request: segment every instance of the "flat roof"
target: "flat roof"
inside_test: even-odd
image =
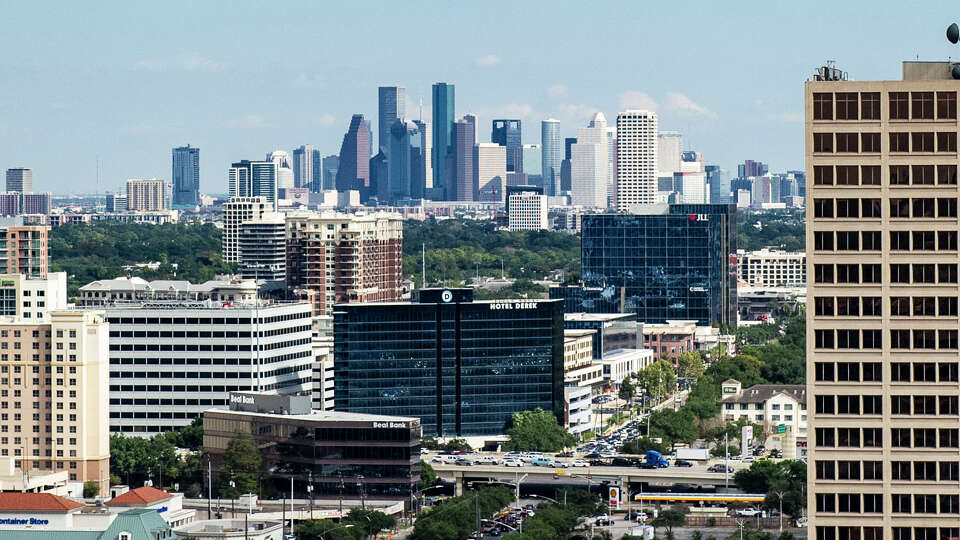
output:
[[[622,319],[632,319],[637,316],[633,313],[589,313],[577,312],[575,313],[565,313],[564,317],[565,321],[596,321],[600,322],[607,321],[612,321]]]
[[[598,362],[607,362],[619,360],[625,357],[636,356],[645,356],[649,355],[652,356],[654,350],[650,349],[617,349],[604,353],[603,356]]]
[[[277,417],[289,418],[299,420],[338,422],[411,422],[415,421],[419,422],[419,418],[359,413],[344,412],[338,411],[326,411],[314,410],[309,414],[286,414],[264,413],[253,412],[215,408],[211,408],[203,412],[213,412],[244,416]]]
[[[589,329],[564,329],[564,335],[565,339],[574,339],[589,335],[595,334],[597,330]]]

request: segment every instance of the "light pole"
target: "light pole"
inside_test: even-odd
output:
[[[779,502],[779,528],[781,535],[783,531],[783,512],[782,505],[783,497],[785,492],[781,490],[774,493],[778,496]]]
[[[737,519],[736,522],[739,527],[740,531],[740,540],[743,540],[743,531],[745,524],[746,520],[742,519]]]
[[[313,521],[313,505],[314,501],[313,496],[312,471],[312,469],[309,473],[309,478],[307,488],[308,493],[310,497],[310,520]]]

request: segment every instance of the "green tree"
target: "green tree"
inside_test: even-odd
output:
[[[676,384],[676,378],[673,364],[665,359],[661,359],[649,365],[639,372],[637,378],[639,382],[639,386],[644,389],[647,395],[654,397],[664,396],[675,388]]]
[[[383,531],[395,528],[397,523],[395,518],[380,511],[357,508],[353,508],[341,523],[352,524],[353,533],[358,536],[366,537],[373,536]]]
[[[246,493],[256,493],[263,462],[261,453],[250,433],[238,430],[227,445],[224,455],[224,460],[221,475],[220,491],[222,495],[234,498]],[[232,480],[236,484],[232,487],[228,484]]]
[[[98,483],[94,481],[86,481],[83,485],[83,498],[91,498],[97,496],[99,493],[100,488]]]
[[[643,455],[649,450],[654,450],[664,454],[670,453],[670,450],[668,446],[661,443],[658,443],[647,437],[639,437],[639,438],[631,440],[623,444],[620,449],[621,453]]]
[[[636,388],[631,378],[628,376],[622,380],[618,393],[618,397],[624,401],[629,402],[635,396],[636,392]]]
[[[655,527],[666,527],[668,535],[672,534],[673,527],[682,527],[686,521],[686,517],[684,513],[677,510],[670,509],[666,510],[662,510],[656,518],[650,523]]]
[[[472,447],[462,438],[455,438],[447,441],[439,445],[439,449],[447,452],[466,451],[471,451]]]
[[[698,432],[693,414],[681,408],[678,412],[666,407],[652,413],[649,418],[649,436],[662,438],[668,444],[672,446],[678,443],[690,443],[697,439]]]
[[[550,412],[538,408],[532,411],[525,411],[513,414],[510,426],[507,431],[509,439],[504,446],[504,450],[555,452],[576,444],[576,438],[557,423],[556,417]]]
[[[427,487],[435,485],[437,481],[437,474],[433,467],[428,463],[422,460],[420,462],[421,471],[420,469],[420,478],[422,487]]]
[[[778,463],[768,460],[759,460],[752,463],[750,467],[736,472],[733,479],[738,488],[745,492],[766,494],[764,505],[770,508],[780,508],[780,494],[783,494],[783,507],[784,513],[794,516],[799,514],[806,506],[806,502],[803,496],[806,480],[806,466],[803,462],[795,460],[785,460]]]
[[[691,351],[687,351],[680,354],[677,360],[677,369],[680,377],[691,378],[697,378],[704,374],[706,368],[703,359],[699,353]]]

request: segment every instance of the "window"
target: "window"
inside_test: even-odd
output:
[[[834,251],[834,236],[833,232],[815,231],[814,238],[815,250],[820,251]]]
[[[936,248],[935,236],[934,231],[914,231],[912,234],[912,246],[913,250],[922,251],[934,251]]]
[[[865,153],[881,153],[881,138],[880,133],[861,133],[861,151]]]
[[[846,395],[840,395],[836,397],[837,401],[837,414],[851,414],[860,415],[860,397],[857,395],[852,396]]]
[[[859,168],[856,166],[838,166],[836,169],[836,184],[839,185],[854,186],[859,185]]]
[[[863,511],[866,513],[882,513],[883,509],[882,498],[882,494],[863,494]],[[878,527],[864,527],[864,540],[882,540],[882,528]],[[871,530],[872,536],[866,534],[868,530]]]
[[[936,277],[934,271],[935,265],[931,264],[912,264],[913,276],[913,283],[936,283]]]
[[[949,362],[951,363],[941,363],[938,365],[939,379],[940,382],[958,382],[958,367],[957,363]]]
[[[837,365],[837,380],[843,382],[859,381],[859,364],[854,362],[839,362]]]
[[[910,396],[898,395],[894,395],[890,397],[891,401],[891,414],[898,415],[907,415],[911,414],[911,403]]]
[[[893,447],[911,447],[911,430],[908,428],[891,428],[891,443]]]
[[[815,428],[816,444],[820,447],[835,447],[836,444],[834,428]]]
[[[916,428],[913,433],[914,437],[914,447],[927,447],[932,448],[936,447],[936,430],[931,428]]]
[[[836,133],[836,152],[851,153],[855,153],[859,151],[859,135],[856,133]]]
[[[837,249],[843,251],[857,251],[860,249],[859,242],[860,233],[856,231],[839,231],[836,233],[837,239]]]
[[[833,120],[833,93],[814,93],[813,97],[814,105],[814,120]]]
[[[841,218],[859,218],[859,210],[860,204],[858,199],[845,199],[841,198],[836,200],[836,217]]]
[[[814,273],[815,283],[834,283],[834,268],[832,264],[815,264],[814,267],[815,272]]]
[[[905,120],[909,119],[909,111],[908,92],[889,92],[889,119],[894,120]],[[832,101],[830,111],[832,116]]]
[[[910,283],[909,268],[909,264],[890,264],[890,279],[892,283]]]
[[[958,347],[958,330],[938,330],[938,348],[944,350],[956,350]]]
[[[863,414],[868,415],[878,415],[882,414],[882,400],[881,396],[874,396],[863,396]]]
[[[913,210],[912,217],[917,218],[923,217],[927,218],[931,218],[935,217],[935,212],[934,199],[930,198],[914,198],[912,201],[912,208]]]
[[[912,113],[911,117],[914,119],[934,119],[934,92],[911,92],[912,109]]]
[[[911,183],[914,185],[934,185],[935,179],[934,172],[935,170],[933,165],[914,165],[912,168],[912,174]]]
[[[912,152],[916,153],[919,152],[935,152],[934,137],[934,132],[911,132],[912,146]]]
[[[918,494],[914,494],[914,512],[919,513],[936,513],[937,509],[937,495]],[[930,539],[934,540],[934,538]]]
[[[836,101],[836,120],[858,120],[858,94],[855,92],[838,92],[835,97]]]
[[[913,297],[913,316],[935,316],[936,306],[935,297]]]
[[[939,462],[939,477],[940,481],[955,481],[960,480],[960,463],[953,461]]]
[[[956,396],[938,396],[938,406],[939,414],[955,416],[959,414],[958,407],[960,404],[960,399]]]
[[[910,349],[910,331],[901,329],[891,329],[891,347],[895,349]]]
[[[819,394],[815,396],[815,412],[818,414],[835,414],[835,397],[832,395],[821,395]]]
[[[910,248],[910,236],[908,231],[889,231],[890,243],[890,249],[894,251],[908,251]]]
[[[909,138],[910,140],[909,132],[889,132],[889,144],[890,152],[898,152],[905,153],[910,151],[909,144]]]
[[[937,152],[957,152],[957,132],[937,132]]]
[[[862,365],[862,380],[865,382],[878,382],[882,381],[882,364],[878,362],[864,362]],[[866,431],[865,433],[865,439],[866,437]]]
[[[817,381],[834,382],[834,364],[829,362],[817,362],[815,365],[815,377]]]
[[[815,330],[815,347],[823,349],[834,349],[834,335],[833,330]]]
[[[939,432],[940,447],[945,448],[958,448],[958,430],[955,428],[941,428]],[[933,432],[932,428],[925,431]],[[932,434],[927,436],[932,438]]]
[[[957,198],[938,198],[937,203],[938,217],[945,218],[943,217],[953,218],[957,217]]]
[[[851,512],[860,513],[860,497],[859,493],[854,494],[844,493],[837,494],[839,512]],[[856,535],[852,536],[849,531],[843,531],[848,527],[840,527],[840,540],[859,540],[859,528],[856,529]],[[854,463],[859,467],[859,461]]]
[[[910,200],[906,198],[890,198],[890,217],[895,218],[910,218]],[[832,204],[830,207],[831,215],[825,217],[832,217]],[[817,200],[825,200],[830,201],[830,199],[815,199],[815,204]]]
[[[913,396],[913,415],[936,415],[936,396]]]
[[[912,472],[911,463],[906,461],[893,461],[891,464],[891,476],[892,480],[908,481],[912,480]]]
[[[861,104],[861,116],[863,120],[880,120],[880,93],[876,92],[864,92],[860,94]]]
[[[860,447],[860,428],[847,428],[837,427],[837,447]]]
[[[876,198],[865,198],[861,200],[861,209],[862,217],[867,218],[881,218],[881,200]]]
[[[882,248],[880,231],[862,231],[862,249],[865,251],[880,251]],[[948,231],[952,233],[956,231]]]
[[[935,338],[936,334],[935,330],[913,330],[913,347],[916,349],[936,349],[936,340]]]
[[[945,251],[956,251],[958,243],[958,232],[955,230],[943,230],[937,232],[938,242],[937,240],[938,249]]]
[[[877,349],[882,348],[882,332],[878,329],[865,329],[863,332],[862,348],[867,349]]]
[[[822,480],[836,480],[835,467],[835,461],[822,461],[818,460],[816,463],[816,478]]]
[[[874,185],[878,186],[881,185],[881,168],[878,164],[873,166],[861,166],[861,183],[864,185]]]
[[[835,493],[818,493],[816,496],[816,508],[817,512],[836,512],[835,497]]]
[[[894,382],[910,382],[911,378],[911,371],[909,363],[899,362],[893,362],[891,365],[891,380]]]
[[[831,166],[814,166],[814,185],[834,185],[834,168]]]
[[[860,349],[859,334],[859,330],[845,330],[841,329],[836,331],[838,348],[843,349]]]
[[[958,297],[938,297],[938,314],[941,316],[950,316],[954,317],[958,316]]]
[[[859,265],[855,264],[837,264],[836,267],[837,283],[847,283],[852,284],[860,282],[859,275]]]
[[[820,316],[834,316],[834,297],[815,297],[814,301],[815,307],[815,315]]]
[[[943,263],[937,265],[939,282],[942,283],[957,283],[958,279],[957,268],[957,263]]]
[[[838,316],[859,316],[860,309],[859,308],[860,301],[859,297],[839,297],[836,299],[837,311]]]
[[[833,209],[833,199],[818,199],[814,199],[814,218],[831,218],[834,216]],[[891,205],[893,200],[891,198]]]
[[[937,165],[937,172],[938,184],[945,185],[957,185],[957,165]]]
[[[956,92],[936,92],[937,106],[937,119],[956,119]]]
[[[814,133],[814,152],[823,153],[833,153],[833,133]]]
[[[881,283],[881,264],[862,264],[862,283]]]
[[[881,297],[862,297],[862,307],[863,315],[866,316],[877,317],[882,316],[882,301]]]

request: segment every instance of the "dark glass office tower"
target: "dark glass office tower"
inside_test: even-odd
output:
[[[188,146],[174,148],[172,152],[172,177],[173,183],[172,206],[182,208],[191,208],[196,206],[200,203],[199,196],[199,148]]]
[[[506,170],[509,172],[523,172],[522,151],[521,120],[517,119],[494,119],[492,125],[491,143],[492,142],[506,147]]]
[[[337,191],[358,190],[367,190],[370,186],[370,173],[369,169],[370,153],[369,128],[362,114],[354,114],[347,132],[344,136],[339,157],[339,165],[336,177],[335,183]]]
[[[335,404],[336,411],[412,416],[421,419],[424,435],[463,436],[503,434],[512,413],[539,408],[563,415],[563,302],[554,300],[518,300],[472,301],[472,289],[424,289],[416,291],[411,303],[339,304],[334,310]]]
[[[451,196],[456,194],[455,186],[450,186],[454,181],[454,172],[449,169],[450,162],[446,157],[453,154],[453,131],[455,119],[455,85],[439,82],[432,85],[432,119],[433,123],[432,138],[432,154],[431,161],[433,169],[433,184],[436,189],[434,197],[443,200],[457,200]]]
[[[582,277],[586,287],[623,288],[621,293],[625,311],[635,311],[639,322],[662,323],[668,320],[697,320],[699,325],[736,324],[736,206],[717,204],[648,205],[638,214],[589,214],[582,217]]]

